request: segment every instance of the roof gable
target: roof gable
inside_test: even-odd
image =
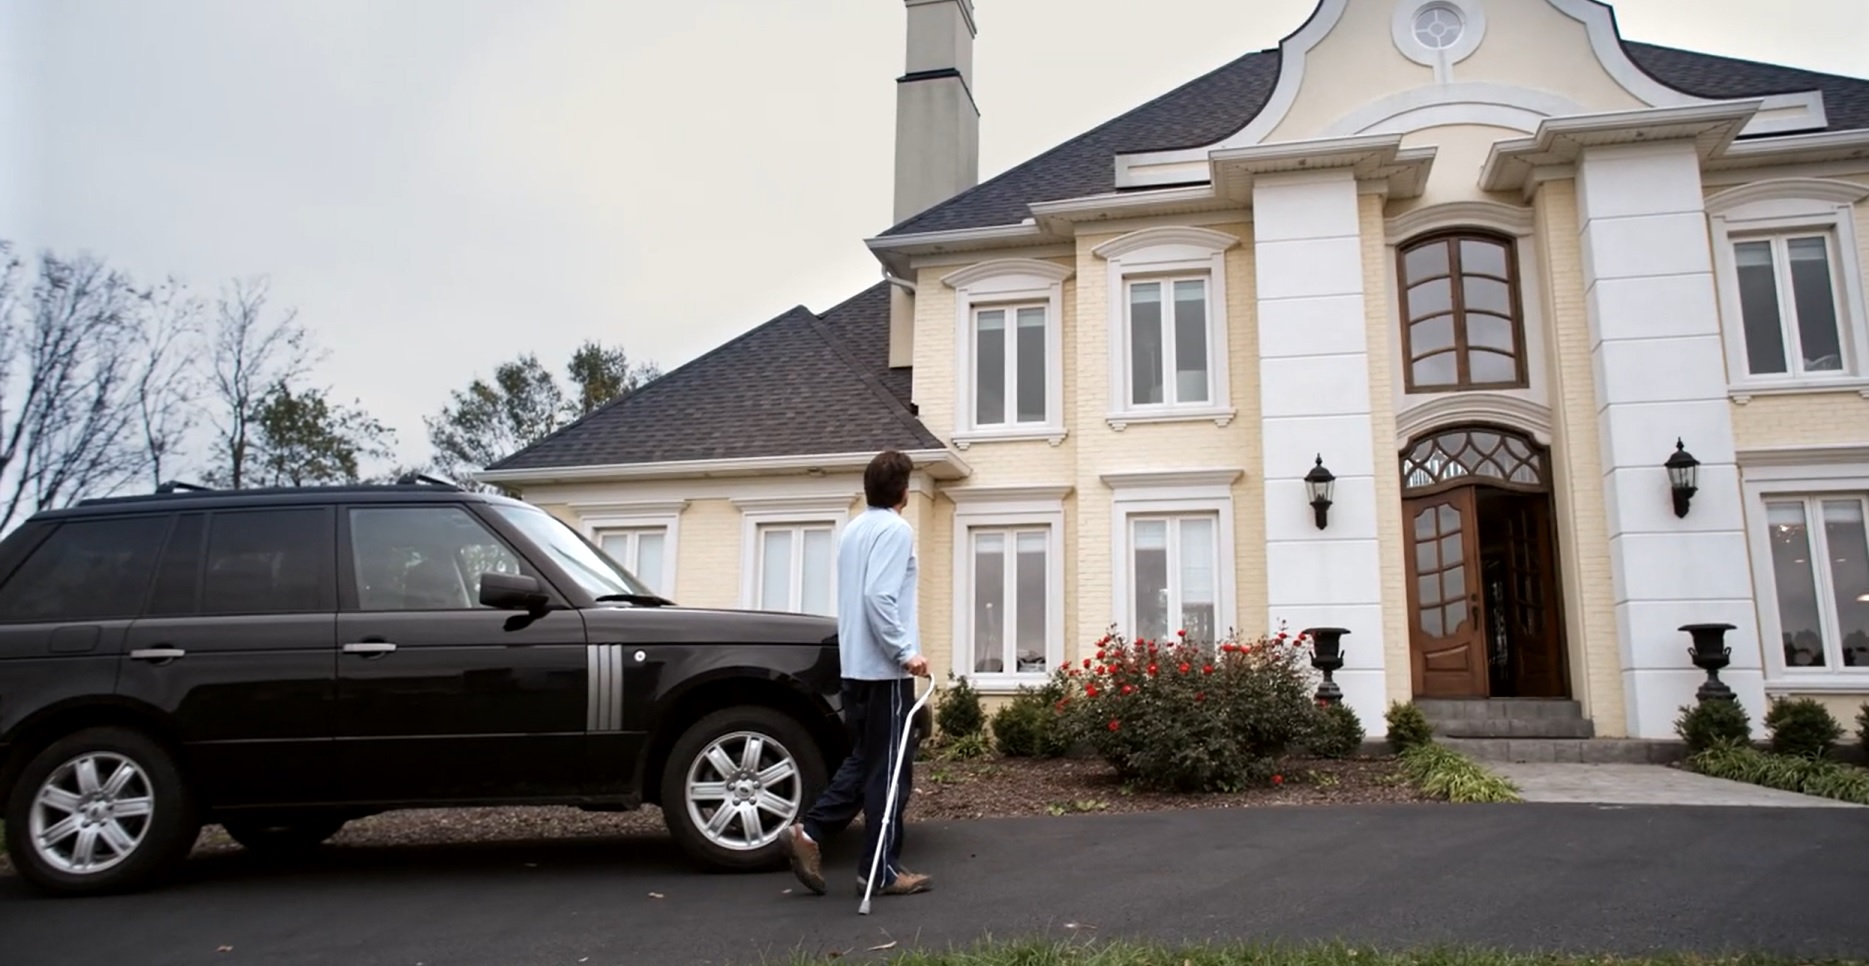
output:
[[[934,449],[943,446],[910,411],[908,371],[888,368],[888,283],[879,283],[819,316],[800,305],[502,460],[489,469],[504,470],[753,458],[904,449]]]

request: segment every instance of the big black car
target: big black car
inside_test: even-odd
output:
[[[173,871],[210,822],[256,853],[313,849],[351,820],[389,809],[444,806],[563,805],[607,811],[659,804],[674,839],[701,864],[735,871],[774,867],[780,829],[808,805],[848,746],[838,701],[839,665],[834,620],[817,616],[677,607],[655,594],[564,522],[526,503],[422,479],[392,485],[224,491],[175,488],[39,513],[0,542],[0,790],[8,854],[23,878],[47,893],[74,895],[148,887]]]

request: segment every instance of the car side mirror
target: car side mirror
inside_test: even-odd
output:
[[[507,610],[522,610],[535,613],[545,610],[550,601],[536,577],[498,573],[482,573],[479,579],[479,603],[489,607]]]

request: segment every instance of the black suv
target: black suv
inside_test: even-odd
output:
[[[681,608],[656,595],[565,523],[534,506],[421,478],[394,485],[227,491],[182,487],[37,514],[0,543],[0,790],[8,855],[26,880],[50,894],[87,894],[147,887],[175,868],[209,821],[255,853],[313,849],[353,818],[404,807],[555,804],[610,811],[657,803],[681,848],[705,865],[737,871],[777,866],[777,832],[814,798],[845,749],[834,621],[820,616]]]

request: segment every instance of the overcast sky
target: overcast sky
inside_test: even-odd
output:
[[[556,368],[579,340],[593,336],[671,368],[798,303],[821,311],[880,277],[861,240],[889,226],[895,78],[903,69],[903,5],[892,0],[0,0],[0,234],[29,250],[90,251],[146,279],[172,273],[209,292],[229,278],[269,275],[277,304],[290,305],[331,355],[318,378],[396,427],[406,460],[428,456],[421,418],[443,406],[449,390],[526,349]],[[982,110],[982,180],[1247,51],[1273,46],[1307,17],[1315,0],[979,0],[974,92]],[[1869,0],[1623,0],[1615,5],[1626,38],[1869,77]]]

